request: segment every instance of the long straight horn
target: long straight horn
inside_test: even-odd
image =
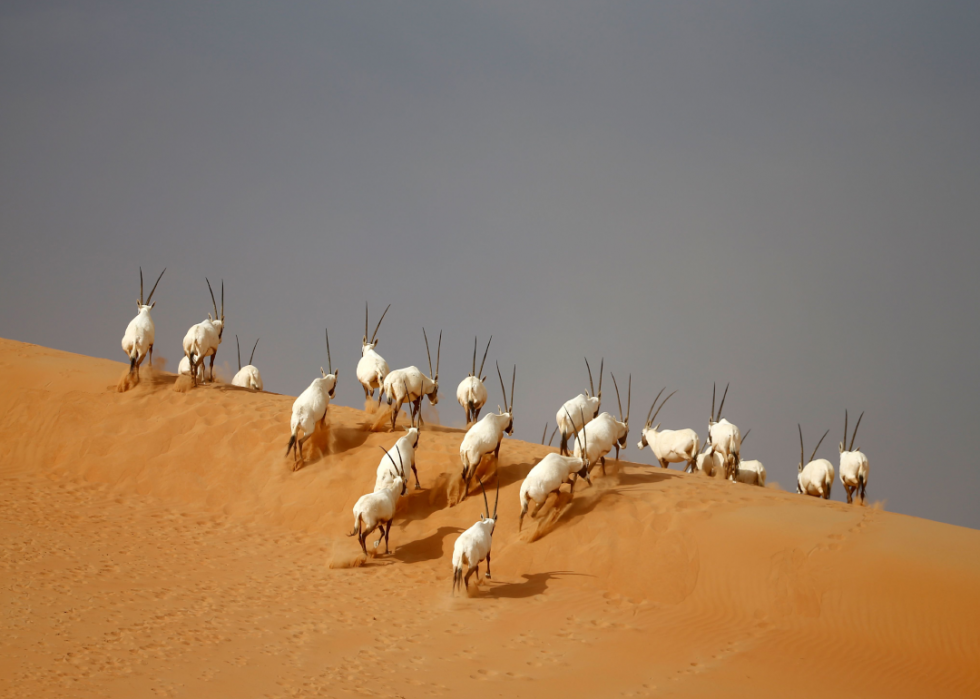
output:
[[[612,377],[614,382],[614,386],[616,391],[619,413],[620,417],[621,422],[623,418],[623,413],[621,405],[620,395],[618,389],[618,385],[615,378],[614,374],[611,372]]]
[[[648,415],[646,421],[646,427],[650,427],[648,426],[653,423],[651,417],[656,406],[657,402],[662,394],[666,387],[663,387],[656,397],[649,410]]]
[[[497,477],[494,512],[492,519],[496,520],[497,516],[497,511],[499,502],[499,498],[500,476],[498,472]]]
[[[600,377],[598,391],[597,396],[601,397],[602,389],[602,385],[604,365],[604,358],[601,358],[600,369]]]
[[[150,305],[155,291],[159,282],[166,270],[165,267],[159,276],[150,293],[146,300],[145,305]],[[142,273],[141,275],[141,294],[142,292]]]
[[[253,365],[254,353],[256,348],[259,340],[259,338],[257,338],[252,350],[249,361],[249,365]],[[328,352],[328,361],[329,359],[329,350]],[[237,342],[237,338],[236,336],[236,340]],[[329,343],[328,346],[329,348]],[[332,369],[331,372],[332,374]]]
[[[206,279],[211,297],[216,319],[218,318],[218,314],[217,305],[215,301],[214,295],[209,281],[206,276]]]
[[[238,357],[238,368],[240,372],[242,366],[241,364],[240,349],[239,339],[236,333],[236,346]]]
[[[821,438],[818,442],[811,456],[810,461],[814,461],[813,460],[817,451],[823,440],[829,432],[829,428]]]
[[[589,376],[590,388],[590,395],[593,396],[595,395],[595,391],[590,367],[587,358],[584,358],[586,363]]]
[[[584,413],[580,407],[580,419],[582,422],[582,427],[580,431],[582,435],[583,443],[583,454],[586,460],[587,465],[589,461],[587,439],[587,435],[586,424],[584,420]]]
[[[328,367],[331,375],[334,373],[332,367],[332,362],[329,343],[329,337],[328,330],[329,329],[325,328],[326,349],[328,356]]]
[[[441,343],[442,331],[441,329],[437,346],[437,357],[436,370],[435,375],[432,377],[437,380],[438,378],[441,359]]]
[[[559,425],[556,425],[553,431],[551,436],[548,441],[549,448],[552,444],[554,437],[556,434],[558,430]]]
[[[631,407],[631,372],[628,379],[628,404],[626,418],[626,422],[628,425],[630,415]]]
[[[376,326],[373,334],[371,340],[371,344],[374,344],[377,334],[378,330],[383,319],[390,308],[391,303],[388,305],[383,313]]]
[[[485,514],[486,518],[490,519],[490,511],[489,507],[488,500],[483,483],[482,478],[479,478],[479,482],[485,503]]]
[[[143,300],[143,276],[141,266],[140,267],[140,295],[139,297],[140,305],[144,305]]]
[[[804,460],[804,456],[805,456],[803,443],[802,428],[798,422],[798,426],[800,441],[801,451],[800,466],[801,470],[804,465],[805,465]]]
[[[726,384],[726,386],[721,402],[719,406],[718,412],[716,420],[717,421],[722,419],[723,412],[723,408],[728,389],[730,384]]]
[[[651,422],[656,419],[657,416],[662,408],[669,399],[671,397],[678,391],[676,390],[670,394],[662,401],[651,419]]]
[[[477,345],[478,339],[476,335],[474,338],[474,345],[472,361],[472,367],[470,376],[474,376],[476,373],[476,366],[475,364],[477,352]]]
[[[845,408],[845,428],[843,440],[841,443],[841,450],[843,451],[847,444],[848,436],[848,412]]]
[[[363,340],[364,343],[367,343],[368,339],[368,331],[369,333],[368,324],[368,301],[365,304],[365,326]]]
[[[715,410],[716,388],[716,383],[713,384],[712,406],[710,416],[710,422],[716,422],[715,415]]]
[[[221,285],[221,296],[222,300],[221,307],[221,320],[224,321],[224,287],[223,280],[222,278]]]
[[[483,358],[481,362],[480,371],[476,375],[477,377],[481,377],[485,363],[489,347],[492,340],[492,334],[487,344]]]
[[[379,445],[379,447],[383,452],[389,459],[395,469],[395,474],[399,473],[398,464],[394,460],[390,453],[390,451],[385,449],[384,447]],[[399,449],[399,456],[401,459],[400,451]]]
[[[499,367],[499,363],[495,362],[496,368],[498,374],[498,378],[500,382],[505,407],[507,404],[507,397],[506,392],[500,371]]]
[[[547,432],[548,422],[546,421],[542,436],[541,444],[544,445],[546,437],[547,437]]]
[[[423,332],[426,346],[428,363],[429,369],[430,370],[429,377],[431,378],[433,375],[431,360],[431,356],[429,351],[429,347],[426,334],[423,327]]]
[[[745,439],[747,438],[751,431],[751,427],[749,430],[747,430],[745,434],[741,436],[740,444],[744,444]]]
[[[516,379],[516,363],[513,368],[512,375],[512,385],[511,390],[509,407],[508,412],[513,413],[514,390]]]
[[[857,431],[859,427],[861,420],[863,417],[864,412],[862,412],[856,425],[854,429],[853,435],[851,441],[848,451],[853,451],[853,448],[856,437]]]

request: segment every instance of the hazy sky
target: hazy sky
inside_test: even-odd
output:
[[[972,444],[978,433],[980,317],[980,6],[976,2],[676,3],[543,3],[2,3],[0,14],[0,336],[125,361],[119,340],[136,307],[139,264],[150,281],[169,267],[156,295],[157,352],[175,369],[184,330],[211,310],[204,278],[225,279],[227,328],[219,359],[235,365],[234,334],[248,347],[261,335],[256,360],[269,390],[296,395],[326,364],[322,328],[329,325],[342,405],[363,405],[355,375],[367,299],[374,317],[391,301],[378,348],[393,367],[425,364],[422,324],[432,339],[444,330],[440,414],[447,425],[463,422],[454,389],[469,368],[474,333],[494,335],[487,366],[517,364],[516,437],[536,442],[562,402],[588,385],[582,355],[605,361],[623,382],[633,372],[633,428],[625,457],[650,462],[634,448],[648,407],[659,388],[680,389],[660,414],[665,427],[706,430],[712,382],[732,383],[725,416],[752,432],[743,455],[763,460],[771,480],[795,489],[800,421],[809,453],[823,430],[832,429],[819,454],[836,464],[844,410],[866,413],[857,441],[871,460],[869,497],[899,512],[980,528],[980,478]],[[615,412],[615,396],[607,374],[604,407]],[[489,403],[501,403],[495,377]]]

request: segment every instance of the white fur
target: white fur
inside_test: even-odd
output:
[[[696,468],[700,442],[699,437],[693,429],[671,430],[665,430],[659,431],[659,422],[657,426],[644,428],[641,432],[641,441],[637,444],[640,451],[648,445],[662,468],[666,468],[668,463],[674,463],[687,462],[686,471]]]
[[[452,557],[453,573],[453,592],[461,582],[468,589],[468,580],[473,573],[479,574],[479,564],[486,558],[487,568],[486,577],[490,579],[490,557],[495,520],[481,515],[481,520],[475,523],[458,537],[455,543]]]
[[[181,360],[178,367],[178,375],[190,376],[191,372],[190,361],[188,357],[184,356]],[[204,382],[204,368],[203,363],[197,366],[197,381]]]
[[[465,485],[461,500],[466,497],[470,482],[484,456],[495,452],[499,453],[499,449],[504,433],[513,434],[513,420],[512,413],[501,412],[499,413],[489,413],[469,428],[460,445],[460,457],[462,465],[462,479]]]
[[[366,547],[364,542],[367,536],[379,526],[383,526],[386,531],[384,536],[386,545],[385,553],[388,553],[388,536],[399,498],[405,489],[405,480],[400,476],[395,476],[388,488],[361,496],[353,507],[354,523],[354,528],[350,536],[357,535],[363,551],[367,553]],[[375,544],[375,549],[380,544],[381,536]]]
[[[374,350],[378,343],[369,343],[365,341],[362,345],[362,356],[358,363],[356,370],[356,376],[365,391],[365,398],[373,397],[375,389],[382,390],[385,378],[389,372],[389,366],[383,357]],[[381,397],[379,393],[379,405]]]
[[[314,379],[310,386],[301,393],[293,403],[290,423],[291,437],[287,450],[287,456],[290,449],[296,446],[296,457],[299,464],[303,463],[302,449],[304,442],[312,436],[318,423],[326,427],[326,416],[328,405],[334,394],[337,377],[337,373],[326,375],[321,368],[322,377]],[[301,429],[304,437],[299,438],[298,434]]]
[[[536,503],[536,509],[531,513],[532,519],[551,493],[557,493],[563,483],[571,483],[570,494],[573,493],[576,476],[581,474],[591,486],[591,480],[588,474],[589,460],[580,456],[565,456],[555,453],[549,453],[533,467],[522,483],[519,494],[521,507],[519,523],[519,532],[531,499]]]
[[[867,485],[869,469],[869,463],[866,455],[859,450],[847,451],[841,450],[840,455],[839,472],[841,481],[845,489],[848,503],[852,503],[854,492],[858,490],[863,504],[864,500],[864,490]]]
[[[561,438],[560,453],[564,454],[568,453],[567,445],[568,439],[579,432],[583,426],[593,420],[598,414],[602,398],[590,396],[586,393],[583,393],[565,402],[556,414],[556,420]]]
[[[416,426],[416,419],[421,415],[421,397],[427,396],[431,405],[438,404],[438,384],[429,377],[425,375],[415,365],[406,368],[393,370],[384,378],[382,391],[387,398],[388,405],[392,406],[392,429],[394,429],[397,416],[404,404],[411,404],[412,424]]]
[[[213,368],[217,350],[222,341],[223,327],[223,321],[214,319],[208,313],[208,319],[192,326],[185,335],[182,343],[185,356],[193,366],[197,367],[202,364],[206,357],[211,357],[211,381],[215,380]]]
[[[834,467],[827,459],[816,459],[799,468],[798,479],[798,493],[829,499],[831,494],[831,489],[834,477]]]
[[[232,379],[232,385],[259,391],[263,391],[263,384],[259,370],[254,365],[246,365],[240,369]]]
[[[721,454],[725,461],[725,476],[731,479],[738,465],[740,458],[741,436],[740,429],[723,417],[717,423],[709,420],[708,437],[708,442]]]
[[[757,460],[741,460],[736,473],[730,479],[736,482],[765,487],[766,477],[766,472],[762,463]]]
[[[131,371],[139,372],[139,368],[148,353],[151,354],[155,339],[155,325],[150,314],[151,310],[155,304],[147,305],[138,303],[138,314],[129,322],[121,342],[122,348],[131,362]]]
[[[619,456],[619,448],[624,449],[628,432],[628,423],[617,421],[609,412],[604,412],[584,426],[585,440],[588,445],[588,459],[590,464],[601,463],[605,474],[605,457],[614,446],[617,450],[617,460]],[[576,436],[573,454],[577,457],[581,457],[582,451],[581,432]]]
[[[416,467],[415,455],[419,439],[419,430],[413,427],[392,446],[382,458],[377,468],[376,475],[375,492],[388,488],[395,478],[401,477],[398,471],[394,468],[393,463],[404,464],[406,471],[406,480],[409,467],[414,472],[416,481],[416,490],[421,488]]]
[[[468,376],[462,380],[458,386],[456,394],[458,403],[467,411],[467,419],[472,411],[473,421],[477,419],[488,398],[488,392],[481,378],[476,376]]]

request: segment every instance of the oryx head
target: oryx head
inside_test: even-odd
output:
[[[803,494],[802,481],[802,472],[805,466],[814,460],[816,453],[825,437],[829,432],[829,428],[823,435],[818,442],[812,453],[810,458],[808,461],[804,461],[805,454],[804,449],[802,431],[800,424],[798,423],[801,451],[801,458],[798,467],[798,484],[797,491],[799,494]]]
[[[327,393],[332,400],[334,398],[337,379],[340,370],[335,371],[332,367],[332,361],[330,353],[328,330],[325,327],[326,350],[327,348],[329,374],[324,371],[321,365],[321,370],[322,380],[326,381],[329,386]]]
[[[513,400],[514,386],[516,378],[516,364],[513,368],[512,383],[509,405],[508,403],[507,396],[499,367],[499,364],[495,362],[497,371],[506,408],[506,410],[502,410],[498,404],[498,414],[502,415],[506,415],[509,419],[507,426],[504,430],[508,435],[512,435],[514,427],[513,424]]]
[[[162,271],[145,302],[143,299],[143,279],[142,270],[140,266],[140,296],[137,303],[138,313],[149,312],[155,305],[151,300],[159,282],[166,270],[166,268]]]
[[[220,315],[219,314],[218,309],[212,289],[209,280],[206,278],[214,310],[214,319],[208,314],[210,320],[218,333],[219,345],[222,339],[224,323],[224,294],[223,279],[221,283],[221,297],[222,299]]]
[[[499,500],[499,475],[498,473],[495,500],[495,505],[493,509],[493,514],[491,515],[488,501],[482,479],[479,480],[485,503],[485,514],[480,515],[481,521],[489,523],[490,527],[490,533],[492,534],[494,530],[496,521],[498,516],[497,511]]]
[[[590,404],[594,404],[595,407],[592,419],[595,419],[599,414],[601,406],[602,392],[602,384],[604,365],[604,358],[601,358],[599,388],[597,393],[593,384],[593,379],[587,358],[585,358],[589,377],[590,385],[589,390],[586,394]]]
[[[847,410],[845,410],[845,429],[843,441],[839,443],[839,453],[846,451],[850,452],[854,451],[854,444],[858,428],[863,417],[864,411],[860,415],[851,438],[850,444],[846,450],[845,445],[847,444],[848,430],[848,417]],[[859,447],[857,451],[861,451]]]
[[[641,450],[649,444],[647,434],[656,435],[660,427],[660,423],[651,428],[652,423],[659,413],[665,403],[677,392],[676,390],[670,394],[660,403],[659,407],[656,406],[659,399],[666,387],[664,387],[658,394],[650,408],[645,424],[644,428],[641,432],[641,440],[638,444],[638,448]]]
[[[366,351],[375,349],[378,343],[376,336],[381,323],[391,305],[389,303],[377,324],[369,342],[368,337],[368,304],[366,301],[365,308],[365,333],[362,340],[362,358],[366,352]]]
[[[429,346],[424,328],[423,331],[426,347],[429,367],[430,372],[429,377],[432,381],[432,386],[430,390],[427,394],[431,405],[436,405],[438,402],[438,381],[439,367],[441,359],[441,339],[442,331],[440,331],[437,352],[437,361],[434,374],[432,367]]]
[[[617,383],[614,374],[611,373],[613,379],[616,392],[620,418],[617,422],[617,427],[619,431],[617,438],[620,448],[625,450],[627,446],[627,441],[629,430],[629,418],[631,402],[631,373],[628,380],[628,405],[625,418],[624,418],[622,409],[620,396]]]

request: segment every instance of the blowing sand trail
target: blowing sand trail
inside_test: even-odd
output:
[[[113,391],[128,366],[0,339],[0,696],[185,697],[437,696],[466,692],[468,696],[793,696],[980,697],[980,531],[637,465],[610,462],[610,472],[517,529],[519,482],[546,448],[506,438],[499,459],[500,521],[494,536],[493,578],[468,597],[451,598],[451,550],[457,534],[478,519],[483,499],[473,494],[458,507],[447,508],[447,493],[458,481],[460,431],[438,427],[423,432],[417,460],[422,489],[403,498],[391,537],[393,554],[360,561],[357,540],[349,538],[354,500],[372,489],[380,452],[402,434],[372,431],[378,416],[331,405],[328,430],[308,443],[306,467],[294,473],[285,454],[291,398],[217,385],[177,394],[173,375],[155,374],[126,394]]]

